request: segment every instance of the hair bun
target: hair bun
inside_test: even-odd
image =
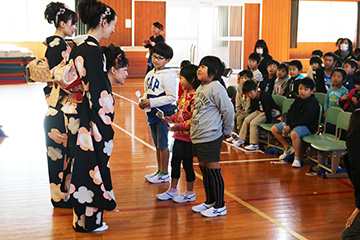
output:
[[[64,8],[64,4],[60,2],[50,2],[46,7],[46,8],[44,12],[44,16],[45,18],[48,22],[49,23],[55,22],[56,15],[60,8]]]
[[[99,0],[80,0],[79,4],[78,5],[79,16],[83,23],[88,25],[94,15],[88,13],[92,13],[98,9]]]

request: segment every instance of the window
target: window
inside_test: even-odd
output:
[[[48,0],[12,0],[10,1],[2,1],[0,11],[0,32],[2,33],[0,36],[0,41],[5,42],[10,42],[12,41],[16,42],[39,41],[44,41],[48,36],[52,35],[55,31],[54,25],[47,22],[44,17],[44,13],[46,6],[52,1]],[[75,10],[75,0],[62,0],[62,2],[69,6],[70,9]]]
[[[354,42],[357,26],[357,2],[336,2],[314,1],[300,1],[299,5],[298,37],[297,42],[335,42],[339,37],[348,38]]]

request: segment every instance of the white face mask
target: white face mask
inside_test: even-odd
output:
[[[263,54],[263,49],[261,48],[256,48],[256,53],[257,53],[261,55]]]
[[[349,47],[349,45],[344,43],[340,45],[340,49],[343,51],[348,51]]]

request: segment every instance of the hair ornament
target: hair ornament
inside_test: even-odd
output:
[[[56,27],[58,24],[58,16],[65,13],[67,7],[68,6],[64,5],[64,8],[60,8],[58,12],[56,13],[55,22]]]
[[[101,24],[101,23],[106,17],[107,16],[111,15],[111,11],[109,7],[107,7],[105,12],[100,15],[100,19],[99,24]]]
[[[115,62],[115,69],[119,69],[119,61],[122,61],[122,53],[121,53],[116,57]]]

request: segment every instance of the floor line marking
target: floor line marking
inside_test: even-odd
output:
[[[138,102],[136,102],[123,96],[113,92],[113,95],[117,96],[130,102],[136,105],[138,105]]]
[[[236,201],[245,207],[256,213],[281,228],[288,232],[290,234],[299,239],[303,240],[307,240],[306,238],[297,233],[291,229],[287,227],[282,224],[256,208],[249,204],[244,201],[226,190],[223,192],[228,196]],[[142,143],[146,146],[150,148],[155,151],[156,149],[152,146],[142,140],[131,133],[122,128],[116,124],[112,123],[112,125],[113,125],[128,135],[134,138]],[[131,102],[135,103],[135,102],[122,96],[118,94],[113,94]],[[202,176],[199,174],[195,172],[195,174],[198,178],[202,180]]]

